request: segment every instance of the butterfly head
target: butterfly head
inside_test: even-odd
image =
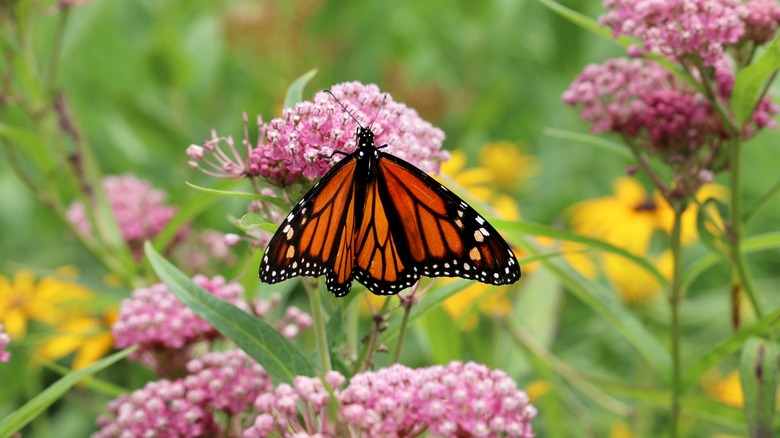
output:
[[[374,135],[370,128],[365,128],[361,126],[357,128],[356,137],[357,135],[358,148],[375,147],[374,139]]]

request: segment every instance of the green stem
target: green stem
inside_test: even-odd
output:
[[[731,202],[729,226],[727,237],[732,268],[732,277],[731,290],[739,293],[744,291],[750,301],[757,318],[763,317],[763,306],[756,291],[746,258],[742,249],[742,242],[744,227],[742,213],[741,159],[741,141],[737,140],[731,146],[730,168]]]
[[[380,332],[381,326],[384,322],[384,316],[386,313],[391,299],[387,298],[384,303],[381,309],[373,315],[374,325],[370,334],[369,342],[361,350],[358,358],[353,368],[353,374],[366,370],[370,367],[371,358],[376,347],[376,343]]]
[[[408,326],[409,317],[411,312],[411,303],[403,303],[403,307],[404,311],[402,322],[400,328],[396,349],[393,359],[393,363],[397,363],[399,360],[402,347],[405,336]]]
[[[359,309],[357,300],[355,299],[350,302],[346,312],[346,333],[347,359],[348,363],[355,364],[358,357],[358,347],[359,315]]]
[[[314,322],[313,325],[317,347],[319,352],[323,374],[332,370],[330,354],[328,347],[325,322],[324,321],[322,304],[321,299],[321,295],[318,289],[310,286],[307,281],[304,281],[306,290],[309,297],[311,310]]]
[[[671,237],[671,249],[673,260],[673,266],[671,288],[669,299],[671,314],[671,338],[672,372],[672,394],[671,407],[670,438],[678,437],[682,389],[681,379],[682,373],[682,366],[680,350],[681,336],[681,329],[679,308],[682,297],[682,289],[681,254],[682,250],[681,239],[682,215],[686,207],[685,201],[678,201],[673,204],[674,212],[674,219]]]
[[[59,62],[63,44],[65,30],[68,20],[70,8],[66,7],[60,10],[59,17],[48,64],[46,66],[46,72],[44,82],[44,95],[46,99],[53,100],[55,91],[55,84],[58,70]]]

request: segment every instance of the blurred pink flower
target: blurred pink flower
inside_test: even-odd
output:
[[[727,45],[737,43],[746,31],[743,18],[746,14],[745,6],[738,0],[604,0],[603,5],[610,10],[600,18],[600,23],[612,28],[614,36],[628,35],[642,40],[644,52],[653,52],[685,64],[691,56],[698,56],[706,66],[713,66],[720,60]]]
[[[258,414],[253,425],[243,433],[245,438],[259,437],[274,434],[284,437],[294,437],[293,431],[302,431],[330,436],[416,436],[427,430],[435,436],[487,436],[532,437],[531,421],[537,413],[525,393],[517,389],[514,381],[503,372],[473,363],[453,362],[446,366],[411,369],[398,364],[373,372],[366,372],[355,375],[345,389],[338,390],[345,380],[338,372],[327,373],[325,379],[333,390],[340,404],[339,412],[333,417],[328,413],[329,393],[319,378],[297,377],[293,386],[281,384],[272,392],[260,395],[254,403]]]
[[[260,394],[269,391],[272,385],[264,369],[240,350],[209,353],[200,358],[190,361],[186,366],[191,375],[174,381],[162,380],[149,383],[145,387],[111,401],[108,406],[111,415],[98,417],[97,423],[100,429],[92,438],[160,436],[165,437],[228,436],[223,432],[231,426],[230,416],[245,411]],[[220,425],[218,412],[228,416],[224,426]]]
[[[118,321],[112,327],[116,348],[124,348],[136,344],[141,346],[129,356],[154,369],[160,376],[175,375],[191,357],[190,347],[198,342],[214,340],[220,334],[206,321],[202,319],[170,292],[165,284],[159,283],[146,288],[136,289],[130,298],[123,300],[120,306]],[[245,290],[240,284],[226,281],[220,276],[209,279],[203,276],[197,275],[192,279],[215,296],[247,310],[248,306],[242,299]]]
[[[146,288],[135,289],[130,298],[123,300],[120,306],[118,320],[112,327],[116,348],[123,348],[133,345],[140,345],[129,357],[155,370],[158,376],[176,376],[184,370],[184,366],[193,356],[192,347],[202,342],[209,342],[221,337],[217,330],[180,301],[176,296],[171,293],[165,284],[159,283]],[[227,282],[221,275],[210,279],[201,275],[195,275],[192,280],[214,295],[270,323],[273,319],[271,314],[281,302],[281,296],[274,294],[270,300],[257,300],[249,302],[244,299],[244,287],[236,282]],[[282,335],[292,340],[312,325],[312,317],[293,306],[288,306],[285,315],[272,322]]]
[[[611,132],[635,138],[652,152],[671,153],[689,157],[711,141],[725,138],[726,134],[719,117],[715,113],[707,99],[660,65],[639,60],[621,59],[608,60],[604,65],[588,65],[575,79],[562,97],[564,103],[581,108],[580,116],[584,120],[591,122],[593,132]],[[714,79],[718,99],[725,103],[730,97],[734,81],[731,62],[724,58],[714,66]],[[777,113],[777,109],[767,97],[758,105],[752,117],[753,125],[745,128],[747,137],[764,126],[775,126],[772,115]]]
[[[232,415],[246,410],[260,394],[265,393],[273,389],[270,379],[263,368],[241,350],[208,353],[187,363],[186,368],[190,375],[185,378],[188,399],[202,403],[209,408],[215,411],[221,411]]]
[[[101,416],[96,420],[100,430],[91,436],[95,438],[109,438],[154,436],[167,437],[191,437],[215,435],[220,431],[212,413],[207,411],[203,405],[187,399],[187,388],[182,380],[171,381],[167,380],[149,382],[145,387],[111,401],[108,405],[111,416]]]
[[[750,40],[757,44],[762,44],[772,39],[780,23],[780,6],[776,0],[750,0],[744,4],[745,10],[744,23],[746,31],[745,38]]]
[[[149,183],[129,174],[118,176],[106,176],[102,182],[115,219],[123,238],[128,244],[137,260],[143,257],[142,248],[143,242],[151,239],[159,234],[175,214],[177,208],[165,205],[166,193],[156,189]],[[90,236],[94,233],[83,202],[75,201],[69,208],[67,212],[68,219],[83,235]]]
[[[0,323],[0,362],[7,362],[10,358],[10,352],[6,351],[6,349],[10,342],[10,336],[4,331],[4,327],[2,323]]]

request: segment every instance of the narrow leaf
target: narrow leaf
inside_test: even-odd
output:
[[[758,104],[761,91],[766,83],[776,72],[780,66],[780,41],[776,38],[771,44],[767,45],[767,50],[760,59],[744,68],[737,74],[731,98],[731,104],[736,120],[741,126],[748,122]]]
[[[26,425],[46,410],[50,406],[64,395],[69,389],[82,380],[99,371],[106,368],[125,357],[138,347],[133,346],[118,352],[101,360],[90,366],[77,371],[73,371],[64,376],[30,400],[18,409],[0,421],[0,437],[4,438],[8,437],[22,429]]]
[[[242,198],[268,202],[276,206],[285,211],[289,210],[290,206],[282,199],[255,193],[232,191],[227,191],[207,188],[195,185],[188,182],[184,182],[190,187],[206,193],[228,197]]]
[[[265,368],[272,380],[276,383],[284,382],[291,383],[296,375],[312,376],[314,372],[312,366],[298,348],[291,343],[270,325],[206,291],[165,259],[147,242],[145,246],[145,254],[158,276],[181,301],[203,318]]]
[[[749,326],[742,329],[737,333],[719,343],[704,354],[690,365],[683,377],[683,391],[687,391],[691,386],[697,383],[705,372],[741,350],[748,339],[755,336],[759,336],[770,333],[775,330],[780,326],[780,309],[776,311],[760,319]]]
[[[602,136],[595,135],[563,130],[552,128],[544,128],[543,133],[548,136],[565,140],[569,140],[597,147],[623,159],[634,162],[635,158],[626,146],[610,140]]]
[[[657,340],[630,310],[618,300],[614,293],[601,284],[586,279],[566,262],[560,259],[541,259],[541,263],[558,277],[566,289],[603,317],[632,345],[663,378],[670,380],[671,358],[665,347]],[[542,252],[540,247],[535,243],[516,237],[510,242],[522,247],[533,256],[538,255]]]
[[[285,108],[292,108],[297,103],[303,101],[303,90],[310,80],[316,75],[317,71],[315,68],[302,75],[292,82],[287,91],[285,96],[284,105]]]
[[[511,232],[522,233],[526,235],[543,236],[561,240],[570,241],[584,244],[588,246],[619,255],[633,262],[643,268],[654,277],[655,277],[663,287],[668,284],[668,280],[659,272],[655,266],[644,258],[635,255],[623,249],[610,244],[604,241],[587,237],[565,230],[555,228],[547,225],[523,220],[515,221],[490,220],[499,229],[505,232]]]

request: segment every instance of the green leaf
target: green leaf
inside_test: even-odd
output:
[[[608,321],[629,342],[662,377],[670,381],[671,377],[671,357],[666,349],[625,305],[618,300],[614,293],[603,285],[585,278],[564,260],[559,259],[540,259],[541,263],[558,277],[567,290]],[[539,244],[508,234],[512,244],[522,247],[533,256],[543,253]],[[507,231],[511,228],[521,235],[520,230],[531,223],[521,223],[517,222],[513,227],[505,228]]]
[[[530,235],[549,237],[555,239],[576,242],[584,244],[588,246],[619,255],[635,263],[644,269],[659,281],[662,286],[668,285],[668,280],[660,274],[656,267],[646,259],[635,255],[621,248],[615,246],[603,241],[579,235],[570,231],[559,229],[546,225],[523,220],[512,221],[496,220],[490,220],[498,229],[508,233],[512,232]]]
[[[686,391],[698,382],[704,373],[715,366],[742,349],[748,339],[757,336],[768,334],[777,329],[780,324],[780,309],[760,319],[749,326],[742,329],[732,336],[719,343],[704,354],[694,362],[690,366],[685,373],[682,380],[683,391]]]
[[[682,283],[683,290],[687,290],[696,278],[708,269],[724,259],[720,254],[711,253],[699,259],[693,264],[687,268],[683,276]],[[743,249],[745,253],[750,253],[754,252],[780,248],[780,232],[771,232],[746,238],[743,242]]]
[[[237,221],[236,224],[239,228],[245,231],[251,230],[259,228],[266,230],[266,231],[275,232],[278,227],[278,225],[264,218],[264,217],[254,213],[247,213],[242,216],[242,218]]]
[[[635,158],[625,145],[612,141],[602,136],[595,135],[563,130],[552,128],[544,128],[543,133],[548,136],[565,140],[569,140],[594,146],[602,150],[606,151],[627,161],[635,161]]]
[[[283,200],[279,198],[260,194],[234,191],[227,191],[207,188],[195,185],[188,182],[184,182],[190,187],[206,193],[228,197],[242,198],[268,202],[276,206],[285,211],[289,210],[290,206]]]
[[[427,355],[428,359],[435,363],[443,364],[463,357],[463,337],[458,324],[454,323],[452,319],[442,306],[433,307],[419,318],[418,326],[421,330],[422,339],[419,341],[424,342],[424,349]],[[406,336],[410,336],[408,331]]]
[[[302,75],[292,82],[287,91],[285,96],[284,105],[285,108],[292,108],[297,103],[303,101],[303,90],[308,83],[317,73],[317,69],[312,69]]]
[[[748,122],[757,106],[766,82],[775,74],[780,66],[780,42],[777,38],[767,45],[767,50],[761,58],[739,71],[736,77],[730,103],[736,119],[741,127]]]
[[[20,430],[31,421],[41,414],[50,406],[59,399],[72,387],[79,382],[93,374],[109,366],[125,357],[138,347],[133,346],[102,359],[94,364],[81,370],[73,371],[64,376],[9,415],[0,422],[0,437],[5,438],[10,436]]]
[[[314,372],[312,366],[298,348],[288,341],[272,326],[206,291],[165,259],[147,242],[144,247],[146,256],[159,277],[182,302],[207,321],[265,368],[274,383],[292,383],[294,377],[298,375],[312,376]]]
[[[219,198],[212,196],[192,196],[181,205],[176,214],[166,225],[162,232],[153,239],[153,246],[160,248],[167,248],[176,237],[179,232],[187,223],[191,221],[198,215],[213,205]],[[224,181],[220,184],[233,184],[233,181]]]
[[[85,387],[95,392],[111,398],[115,398],[130,391],[128,389],[117,385],[111,382],[93,377],[87,377],[80,383]],[[45,361],[44,366],[49,369],[64,377],[66,375],[72,371],[72,370],[55,362]]]
[[[753,338],[745,342],[740,361],[740,379],[744,396],[744,410],[748,425],[748,429],[750,437],[767,437],[772,436],[775,407],[775,401],[777,385],[778,363],[780,349],[776,343],[765,339]]]

